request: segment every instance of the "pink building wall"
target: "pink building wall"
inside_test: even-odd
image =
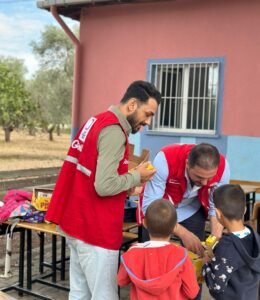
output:
[[[112,103],[118,103],[128,84],[137,79],[146,79],[147,59],[165,59],[203,57],[225,57],[224,95],[223,99],[222,134],[229,135],[259,136],[258,121],[260,110],[260,62],[258,58],[260,51],[260,0],[242,0],[235,1],[217,0],[178,0],[158,3],[113,5],[89,8],[83,12],[81,18],[80,39],[83,46],[81,91],[80,124],[93,114],[104,110]]]

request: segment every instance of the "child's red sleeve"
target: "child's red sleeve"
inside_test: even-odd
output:
[[[198,285],[195,271],[194,267],[193,267],[191,259],[188,257],[187,257],[184,263],[184,268],[182,276],[182,292],[190,299],[194,299],[197,295],[199,291],[199,285]]]
[[[128,285],[131,281],[129,276],[124,267],[122,263],[121,262],[117,276],[118,285],[120,286],[124,286]]]

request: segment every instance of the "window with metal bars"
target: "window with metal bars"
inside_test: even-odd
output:
[[[216,134],[217,126],[217,103],[218,99],[220,66],[220,62],[197,62],[193,63],[151,63],[150,68],[151,76],[151,80],[162,93],[162,101],[149,129],[155,131],[208,134]]]

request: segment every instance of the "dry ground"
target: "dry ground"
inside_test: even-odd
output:
[[[7,171],[25,169],[51,167],[57,167],[61,166],[70,144],[70,137],[69,133],[62,133],[59,137],[54,133],[54,141],[48,141],[48,134],[39,132],[35,136],[31,136],[25,131],[20,130],[12,132],[11,137],[11,142],[7,144],[4,140],[4,131],[0,129],[0,171]],[[3,273],[3,265],[5,254],[5,245],[6,243],[5,236],[0,236],[0,273]],[[19,240],[17,232],[13,241],[13,254],[18,254],[18,246]],[[15,259],[12,263],[14,267],[17,267],[17,262]]]
[[[54,141],[48,141],[48,134],[39,132],[34,136],[29,136],[27,132],[22,130],[16,131],[11,132],[11,142],[7,144],[4,140],[4,131],[0,129],[0,171],[8,171],[12,170],[36,168],[51,167],[56,167],[61,166],[66,154],[69,147],[70,141],[70,135],[67,133],[62,133],[59,137],[54,133]]]

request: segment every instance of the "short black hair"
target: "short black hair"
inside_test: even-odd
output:
[[[123,97],[120,102],[121,104],[127,103],[128,99],[134,98],[138,99],[139,102],[143,103],[143,104],[147,102],[149,98],[154,98],[159,106],[161,99],[161,94],[152,83],[140,80],[137,81],[132,82],[130,85],[127,89]]]
[[[220,162],[220,155],[218,149],[214,146],[210,144],[205,143],[201,143],[193,147],[190,152],[188,158],[188,163],[191,168],[197,165],[198,166],[202,168],[207,170],[218,167],[218,166]]]
[[[243,218],[245,211],[246,203],[245,194],[243,190],[240,185],[227,184],[219,187],[214,191],[213,196],[214,203],[216,208],[220,210],[225,217],[229,220],[243,220]]]
[[[173,232],[174,226],[176,225],[177,219],[177,215],[176,210],[173,204],[169,201],[165,199],[157,199],[150,204],[147,209],[146,212],[145,216],[147,229],[150,235],[154,237],[166,237],[170,236]]]

